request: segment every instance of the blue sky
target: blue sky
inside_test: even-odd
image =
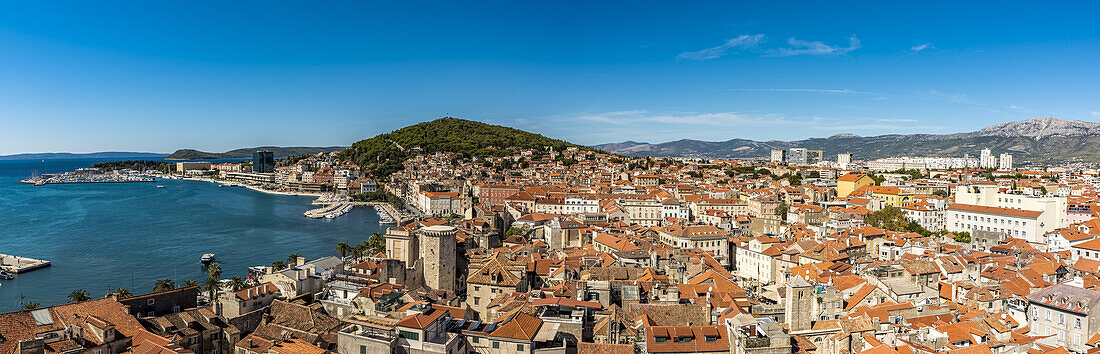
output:
[[[715,140],[736,138],[789,140],[838,134],[945,133],[976,130],[991,124],[1043,116],[1100,121],[1100,29],[1094,17],[1100,10],[1095,3],[937,2],[643,2],[291,2],[27,1],[0,3],[0,154],[28,152],[170,151],[183,147],[217,151],[256,145],[309,146],[340,145],[445,115],[516,127],[587,145],[628,140],[658,142],[685,138]]]

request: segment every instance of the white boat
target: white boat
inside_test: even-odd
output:
[[[0,280],[10,280],[15,278],[15,275],[2,270],[0,270]]]
[[[200,262],[205,265],[207,265],[213,262],[215,258],[215,255],[211,253],[212,254],[205,254],[200,258]]]
[[[161,185],[157,185],[156,188],[165,188],[165,186]]]
[[[333,213],[331,214],[329,214],[325,215],[325,218],[328,219],[335,219],[337,216],[337,214]]]

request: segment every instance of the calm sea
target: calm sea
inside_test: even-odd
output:
[[[17,310],[21,301],[35,301],[43,306],[64,303],[68,294],[75,289],[85,289],[94,297],[103,296],[110,288],[125,287],[135,294],[149,293],[156,279],[172,279],[178,284],[189,279],[201,281],[204,275],[198,261],[203,253],[215,253],[223,269],[223,279],[235,275],[246,276],[248,266],[268,265],[277,260],[285,261],[291,253],[299,253],[310,259],[333,255],[337,242],[360,244],[373,232],[381,232],[377,215],[371,208],[357,208],[340,218],[315,220],[302,217],[314,198],[271,195],[237,187],[222,187],[208,182],[165,180],[152,183],[82,184],[34,186],[17,182],[34,174],[61,172],[89,166],[101,160],[85,159],[38,160],[0,161],[0,253],[50,260],[52,267],[18,275],[15,280],[0,280],[0,311]]]

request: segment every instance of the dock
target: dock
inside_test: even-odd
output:
[[[50,266],[51,262],[46,260],[42,260],[16,256],[3,254],[0,254],[0,269],[13,274],[23,273]]]
[[[352,206],[352,204],[347,202],[342,202],[340,203],[332,204],[319,208],[310,210],[303,213],[303,215],[309,218],[324,218],[330,214],[334,214],[338,216],[344,213],[344,209]]]

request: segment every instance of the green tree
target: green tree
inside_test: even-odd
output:
[[[373,256],[379,253],[383,253],[386,251],[386,247],[385,238],[380,234],[374,231],[364,244],[364,248],[363,255],[367,257]]]
[[[302,255],[298,253],[293,253],[288,256],[286,263],[289,264],[295,264],[296,266],[297,260]]]
[[[246,288],[246,284],[242,277],[238,276],[233,276],[228,280],[227,284],[230,289],[234,292],[239,291]]]
[[[156,281],[154,287],[152,288],[152,292],[160,292],[172,290],[176,288],[175,283],[170,279],[160,279]]]
[[[932,195],[943,197],[947,197],[948,196],[948,192],[945,190],[935,190],[937,191],[933,191]]]
[[[133,296],[131,292],[126,288],[117,288],[111,293],[113,294],[119,299],[123,299],[128,298]]]
[[[220,279],[220,275],[222,274],[222,270],[219,262],[214,262],[207,266],[207,274],[211,277],[215,278],[216,279]]]
[[[347,257],[346,256],[351,252],[352,248],[345,242],[341,242],[337,244],[336,251],[340,256],[342,259]]]
[[[789,210],[789,206],[785,203],[780,203],[774,210],[774,214],[780,217],[781,220],[786,221],[787,219],[787,215]]]
[[[70,303],[77,303],[90,300],[89,292],[83,289],[79,289],[72,292],[67,296]]]
[[[187,287],[198,286],[199,284],[196,280],[190,279],[186,280],[185,280],[182,285],[183,287]]]
[[[209,301],[213,302],[217,299],[217,295],[221,292],[221,284],[219,280],[213,277],[209,277],[203,282],[202,286],[203,290],[207,292]]]
[[[892,206],[887,206],[882,209],[864,216],[864,223],[871,226],[888,230],[904,232],[915,232],[924,235],[930,235],[930,232],[915,222],[908,219],[903,210]]]
[[[25,310],[32,310],[36,309],[40,307],[40,304],[32,301],[33,302],[24,302],[21,307]]]
[[[965,243],[970,243],[972,239],[970,233],[968,232],[957,232],[953,237],[954,240],[958,242]]]
[[[286,264],[282,261],[275,261],[272,263],[272,267],[273,271],[280,271],[286,268]]]
[[[506,232],[506,236],[509,237],[518,235],[526,237],[530,230],[528,227],[522,226],[511,226]]]

